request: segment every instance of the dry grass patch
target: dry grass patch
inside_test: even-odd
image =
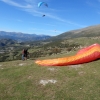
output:
[[[70,65],[69,67],[77,69],[78,68],[82,68],[83,67],[82,64],[80,65]]]

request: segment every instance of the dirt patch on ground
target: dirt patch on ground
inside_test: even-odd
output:
[[[40,80],[40,82],[39,83],[45,86],[46,84],[50,83],[54,84],[58,81],[53,79],[48,80],[50,79],[46,80]]]
[[[20,63],[19,66],[27,65],[26,64],[26,63]]]
[[[48,68],[46,69],[53,72],[59,70],[56,68]]]
[[[69,68],[75,68],[77,71],[78,68],[82,68],[84,66],[80,65],[70,65]]]

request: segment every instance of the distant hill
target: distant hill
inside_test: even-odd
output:
[[[0,39],[9,39],[16,40],[20,42],[25,41],[32,41],[45,40],[49,38],[51,38],[51,36],[47,35],[41,35],[31,34],[27,34],[15,32],[10,32],[0,31]]]
[[[81,37],[95,37],[100,36],[100,25],[94,25],[96,26],[91,26],[84,28],[76,30],[72,30],[72,31],[65,32],[61,34],[51,38],[50,40],[64,39],[76,38]]]
[[[17,43],[17,41],[9,39],[0,39],[0,47],[3,46],[13,45],[13,44]]]

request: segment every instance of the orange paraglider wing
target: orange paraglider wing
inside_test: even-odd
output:
[[[100,59],[100,45],[98,44],[94,44],[90,46],[80,50],[79,52],[78,50],[78,53],[76,55],[67,57],[53,59],[41,60],[36,60],[35,63],[40,65],[47,66],[63,66],[76,64],[80,64],[85,63],[96,60],[96,59]]]

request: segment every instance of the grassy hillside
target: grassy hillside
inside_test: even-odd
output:
[[[72,31],[65,32],[57,36],[50,38],[50,40],[64,39],[70,39],[68,38],[74,39],[72,38],[86,37],[100,37],[100,25],[96,25],[94,26],[90,26],[88,27],[75,30],[70,30]]]
[[[78,65],[73,65],[62,67],[51,67],[53,66],[45,67],[34,64],[34,60],[29,60],[25,61],[17,60],[18,61],[1,62],[0,65],[0,100],[99,100],[100,98],[99,91],[100,93],[100,60]],[[46,58],[39,58],[41,59],[54,58],[72,55],[76,53],[75,51],[73,52],[69,52],[67,55],[66,53],[62,54],[55,55],[44,57]]]
[[[48,67],[40,66],[34,63],[34,59],[45,59],[61,57],[70,56],[75,54],[79,49],[90,45],[95,43],[99,43],[100,45],[100,37],[96,36],[92,37],[86,37],[74,38],[52,41],[41,41],[41,43],[36,42],[38,43],[34,44],[33,41],[28,48],[29,48],[30,55],[30,59],[26,61],[17,60],[17,56],[19,60],[20,58],[21,60],[21,54],[22,46],[20,45],[14,48],[12,53],[12,49],[6,48],[6,50],[10,50],[7,54],[5,53],[6,54],[1,53],[0,56],[1,58],[9,60],[15,60],[17,61],[12,61],[0,62],[0,100],[99,100],[100,98],[99,91],[100,93],[100,60],[95,61],[88,63],[83,64],[66,66],[62,67],[54,67],[50,66]],[[22,43],[23,47],[27,47],[28,43],[27,44],[23,44]],[[61,50],[60,52],[56,51],[56,52],[53,50]],[[72,48],[69,50],[67,49]],[[78,31],[76,32],[75,30],[76,34]],[[49,53],[52,52],[52,54]]]
[[[79,37],[81,38],[77,38],[69,39],[59,40],[48,42],[41,41],[39,44],[39,42],[33,43],[35,42],[27,43],[25,45],[25,43],[14,46],[2,47],[0,51],[1,52],[0,55],[0,62],[4,61],[19,60],[21,59],[21,53],[23,48],[28,48],[29,54],[30,52],[30,58],[32,59],[36,59],[37,57],[41,57],[45,56],[44,57],[49,55],[50,57],[50,55],[61,54],[66,53],[70,51],[76,51],[83,47],[85,47],[91,45],[95,43],[99,43],[100,45],[100,38],[98,37]],[[3,52],[5,53],[2,53]]]

